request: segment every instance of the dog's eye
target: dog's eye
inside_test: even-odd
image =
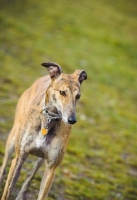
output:
[[[80,99],[81,95],[79,94],[77,94],[76,97],[76,99]]]
[[[66,96],[66,92],[64,91],[60,91],[60,93],[62,96]]]

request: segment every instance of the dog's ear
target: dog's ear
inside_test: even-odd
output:
[[[87,79],[87,73],[83,70],[75,70],[74,74],[77,76],[78,80],[80,83],[80,84],[85,80]]]
[[[50,62],[46,62],[48,63],[44,63],[40,64],[45,67],[46,67],[49,72],[51,78],[56,78],[57,77],[63,72],[61,67],[56,63]]]

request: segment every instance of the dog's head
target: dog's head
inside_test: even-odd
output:
[[[47,63],[42,63],[42,66],[46,67],[48,69],[49,73],[50,76],[52,80],[50,85],[47,91],[46,102],[50,104],[55,107],[58,111],[62,119],[65,123],[72,124],[76,123],[75,107],[76,105],[77,100],[80,99],[81,95],[81,93],[80,88],[83,81],[87,79],[87,75],[85,71],[83,70],[74,70],[76,71],[72,74],[64,74],[61,67],[57,64],[55,63],[49,62]]]

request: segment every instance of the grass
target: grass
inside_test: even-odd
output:
[[[77,112],[78,122],[73,128],[66,155],[62,163],[56,172],[56,176],[48,198],[50,200],[58,199],[63,200],[137,200],[137,163],[136,159],[137,151],[136,145],[137,137],[137,117],[136,113],[137,107],[137,58],[136,54],[137,44],[137,6],[135,0],[127,1],[115,1],[105,0],[99,1],[91,0],[81,1],[79,0],[66,2],[62,0],[55,0],[54,2],[41,0],[40,2],[30,0],[19,1],[15,0],[11,1],[5,1],[0,2],[0,92],[0,163],[2,163],[4,152],[5,141],[13,123],[15,109],[17,101],[22,92],[30,86],[35,80],[48,72],[39,65],[46,61],[54,61],[60,64],[63,68],[64,72],[71,73],[76,69],[85,69],[88,75],[88,80],[83,83],[82,88],[82,97],[77,106]],[[34,199],[39,189],[40,181],[44,168],[39,170],[29,190],[29,198]],[[26,176],[26,172],[32,167],[32,162],[27,161],[22,171],[20,179],[16,185],[12,198],[14,198]],[[0,197],[2,194],[4,184],[0,190]]]

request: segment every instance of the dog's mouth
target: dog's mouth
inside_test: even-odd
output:
[[[60,110],[56,110],[58,111],[58,114],[62,120],[65,124],[69,124],[68,121],[66,121],[63,117],[62,112]]]
[[[57,110],[60,117],[62,118],[62,114],[61,111]]]
[[[62,120],[62,114],[59,109],[58,111],[57,109],[58,113],[58,114]]]

